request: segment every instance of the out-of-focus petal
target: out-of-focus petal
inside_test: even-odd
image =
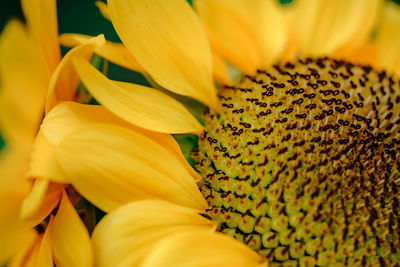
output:
[[[381,22],[376,39],[374,42],[376,45],[378,53],[378,60],[377,58],[379,68],[384,68],[389,71],[400,75],[400,49],[399,51],[400,43],[400,8],[397,4],[387,1],[389,2],[385,3],[384,10]]]
[[[95,47],[95,53],[115,64],[119,65],[125,68],[138,72],[143,72],[143,69],[136,60],[130,53],[123,44],[106,41],[104,45]],[[91,36],[79,34],[62,34],[60,37],[61,44],[67,47],[72,47],[83,44],[93,37]],[[103,4],[103,2],[98,2]]]
[[[54,258],[57,266],[64,267],[74,266],[79,267],[91,267],[93,264],[93,252],[88,231],[74,208],[70,202],[65,192],[64,191],[57,214],[54,219],[53,225],[51,229],[51,237],[53,244]]]
[[[22,204],[20,213],[21,219],[32,227],[38,224],[46,218],[57,205],[61,199],[62,191],[64,187],[63,185],[52,183],[47,180],[43,179],[36,179],[33,184],[30,194],[25,198],[23,204]]]
[[[61,57],[58,39],[58,27],[56,9],[56,0],[22,0],[21,2],[24,13],[27,20],[28,28],[37,44],[38,52],[42,55],[47,67],[49,78],[57,66]]]
[[[273,1],[253,0],[255,1],[239,0],[227,0],[223,1],[205,0],[196,0],[195,7],[204,23],[207,30],[213,47],[217,52],[246,73],[253,73],[257,67],[267,67],[280,56],[286,44],[287,39],[286,24],[283,13],[277,2]]]
[[[82,127],[64,138],[58,147],[58,159],[63,169],[79,193],[104,211],[109,211],[121,205],[131,201],[143,199],[162,199],[200,210],[206,209],[207,204],[197,187],[193,178],[179,159],[168,150],[155,141],[141,134],[128,129],[111,125],[98,124]]]
[[[54,218],[53,216],[50,216],[50,220],[46,230],[40,243],[40,245],[37,254],[36,263],[37,264],[33,266],[48,267],[54,267],[53,261],[52,242],[51,236],[50,233],[52,226]]]
[[[259,66],[260,56],[260,50],[253,33],[242,17],[234,11],[227,1],[205,1],[202,0],[194,2],[196,10],[202,20],[212,46],[215,51],[231,63],[247,73],[252,73]]]
[[[199,229],[186,229],[166,237],[155,246],[144,261],[141,267],[162,267],[175,266],[190,267],[194,266],[199,267],[226,266],[249,267],[262,266],[267,267],[268,263],[254,251],[243,243],[229,236],[219,233],[215,233]]]
[[[213,69],[214,77],[217,81],[221,83],[221,84],[230,85],[232,81],[231,80],[228,69],[226,64],[218,54],[214,53],[213,54]]]
[[[98,8],[103,17],[110,21],[111,20],[111,16],[110,14],[106,3],[100,1],[96,1],[95,4]]]
[[[187,229],[202,229],[206,232],[213,232],[216,226],[215,223],[197,214],[193,210],[163,201],[157,200],[144,200],[130,203],[119,208],[104,217],[94,230],[92,238],[95,255],[95,262],[97,266],[137,266],[146,255],[153,252],[152,248],[160,239],[171,234]],[[187,246],[195,245],[190,242],[185,245]]]
[[[376,23],[383,0],[371,0],[367,1],[359,0],[340,0],[330,1],[308,0],[298,0],[293,3],[295,11],[293,22],[299,37],[301,54],[312,55],[323,55],[330,54],[341,48],[347,47],[348,48],[355,47],[367,41]]]
[[[216,93],[212,78],[212,57],[207,38],[198,19],[188,3],[184,0],[169,1],[157,0],[143,0],[139,1],[119,0],[109,0],[108,4],[113,24],[122,41],[139,63],[156,82],[167,89],[176,93],[192,97],[212,107],[216,106]]]
[[[59,183],[66,184],[70,182],[61,169],[59,164],[56,158],[56,149],[54,144],[50,143],[46,137],[40,131],[32,146],[30,157],[29,170],[26,176],[29,178],[36,178],[48,180]]]
[[[14,252],[12,257],[8,262],[7,267],[19,267],[23,266],[26,267],[35,266],[35,262],[33,262],[32,256],[33,253],[39,246],[41,238],[35,230],[29,228],[29,231],[19,238],[15,239],[19,242],[19,248]]]
[[[50,182],[48,180],[40,179],[39,180],[35,180],[33,184],[32,185],[31,191],[22,204],[21,211],[21,219],[24,220],[29,217],[33,214],[37,212],[42,204]]]
[[[99,35],[90,39],[86,42],[70,50],[63,58],[52,75],[48,89],[46,103],[45,108],[46,114],[56,105],[61,102],[66,101],[74,100],[77,86],[79,81],[79,78],[76,72],[72,63],[72,59],[75,57],[85,58],[88,62],[90,60],[96,47],[104,44],[105,40],[103,35]]]
[[[19,216],[19,211],[20,207],[25,195],[23,192],[13,191],[6,191],[2,188],[0,191],[0,202],[3,203],[0,207],[0,265],[4,263],[12,256],[20,250],[23,249],[24,242],[28,242],[32,230],[25,223],[20,221]]]
[[[7,144],[14,146],[22,146],[29,147],[33,139],[39,123],[43,115],[43,110],[46,88],[46,82],[42,72],[39,58],[37,57],[33,42],[21,23],[15,20],[11,20],[2,32],[0,42],[0,78],[1,82],[0,99],[0,131]]]

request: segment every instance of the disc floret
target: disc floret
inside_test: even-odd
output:
[[[274,263],[292,266],[327,266],[335,263],[341,265],[359,265],[394,264],[400,262],[400,207],[400,81],[383,71],[379,72],[368,66],[360,66],[327,58],[312,59],[308,58],[294,63],[279,64],[267,71],[259,70],[255,76],[244,75],[235,86],[224,86],[219,93],[219,106],[215,112],[204,114],[206,130],[199,139],[199,150],[193,155],[197,163],[196,167],[204,179],[200,189],[212,208],[206,214],[220,224],[220,230],[244,242]]]

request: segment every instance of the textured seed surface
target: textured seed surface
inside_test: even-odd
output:
[[[245,243],[269,260],[271,266],[360,266],[399,266],[400,262],[400,98],[400,81],[384,72],[378,72],[367,66],[356,66],[349,63],[325,58],[300,60],[294,63],[276,65],[268,71],[259,71],[253,76],[243,76],[235,86],[222,88],[219,93],[220,104],[215,112],[204,114],[206,131],[199,139],[199,150],[193,153],[197,169],[204,178],[200,189],[212,208],[206,214],[221,225],[219,230]]]

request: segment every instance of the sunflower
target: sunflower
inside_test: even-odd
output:
[[[2,205],[0,212],[1,239],[0,244],[0,264],[7,262],[12,266],[53,266],[53,257],[59,266],[83,265],[90,266],[92,261],[92,255],[88,232],[72,204],[78,200],[64,183],[51,182],[43,176],[39,179],[28,172],[32,147],[33,162],[35,162],[35,146],[47,147],[47,152],[51,153],[52,144],[37,134],[42,119],[54,106],[63,101],[75,99],[79,79],[72,66],[71,57],[78,56],[87,60],[91,58],[95,46],[104,41],[102,36],[96,37],[73,49],[61,59],[58,37],[56,9],[55,1],[37,1],[23,0],[22,5],[27,24],[23,25],[20,21],[14,20],[9,22],[1,35],[0,48],[1,69],[0,112],[0,127],[5,146],[0,153],[0,182]],[[76,244],[72,247],[71,242]]]
[[[394,3],[379,1],[297,1],[283,8],[273,1],[227,1],[199,0],[194,2],[194,11],[186,1],[134,0],[108,0],[107,5],[99,3],[102,13],[111,20],[124,45],[107,42],[96,48],[96,53],[120,65],[143,73],[156,89],[110,80],[83,59],[75,57],[72,62],[84,85],[101,106],[90,106],[68,102],[55,106],[44,120],[39,133],[55,144],[55,163],[60,171],[52,173],[47,179],[68,182],[84,197],[108,214],[97,225],[92,236],[95,266],[264,266],[320,266],[395,265],[400,263],[399,237],[400,133],[400,80],[395,76],[399,71],[399,55],[397,49],[399,41],[400,9]],[[191,152],[196,171],[189,166],[171,135],[190,133],[198,135],[198,147]],[[208,106],[199,121],[173,96]],[[79,44],[89,37],[80,35],[63,35],[60,40],[67,45]],[[241,73],[231,81],[228,72],[231,68]],[[39,178],[47,170],[37,167]]]

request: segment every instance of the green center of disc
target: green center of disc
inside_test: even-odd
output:
[[[292,64],[276,65],[268,71],[259,70],[255,76],[243,76],[236,85],[223,87],[219,92],[219,104],[215,112],[204,114],[205,132],[199,137],[199,150],[192,154],[203,180],[200,190],[211,206],[206,215],[218,223],[221,231],[245,243],[270,261],[271,266],[321,266],[394,265],[400,262],[400,101],[400,81],[384,72],[378,72],[367,66],[356,66],[346,62],[322,58],[301,60]]]

